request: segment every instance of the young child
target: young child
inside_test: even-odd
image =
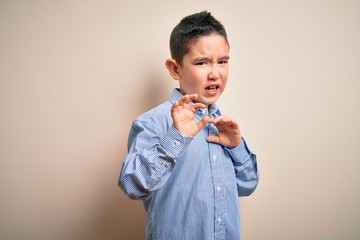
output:
[[[142,199],[147,214],[146,239],[167,240],[177,240],[240,239],[239,196],[248,196],[254,191],[258,183],[256,156],[250,152],[240,132],[239,125],[231,118],[223,116],[215,103],[225,89],[228,77],[229,45],[224,27],[208,12],[204,11],[185,17],[173,30],[170,37],[171,58],[165,64],[172,78],[179,81],[179,88],[173,90],[170,100],[141,115],[133,122],[128,141],[128,154],[124,160],[118,183],[120,187],[131,199]]]

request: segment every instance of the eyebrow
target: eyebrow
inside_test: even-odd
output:
[[[221,57],[220,60],[229,60],[230,58],[230,56],[228,55]]]
[[[195,58],[194,61],[198,61],[211,60],[211,58],[205,57],[197,57],[199,58]],[[219,60],[228,60],[231,58],[227,55],[220,57]]]

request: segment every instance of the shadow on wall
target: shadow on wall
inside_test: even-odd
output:
[[[163,75],[159,73],[155,72],[153,72],[150,76],[148,80],[145,84],[144,98],[142,102],[144,103],[143,108],[144,106],[144,112],[166,101],[170,98],[172,90],[173,90],[174,84],[177,84],[177,82],[171,79],[171,77],[167,75]]]
[[[106,161],[112,163],[108,171],[104,171],[102,177],[104,186],[100,188],[102,192],[98,193],[102,196],[101,204],[91,230],[89,230],[86,239],[119,240],[119,239],[140,240],[145,239],[145,232],[146,214],[141,200],[132,200],[125,195],[116,184],[123,161],[127,153],[126,151],[118,151],[117,152]],[[135,109],[131,110],[140,114],[160,104],[168,99],[172,90],[168,83],[172,83],[161,74],[154,72],[148,75],[148,79],[142,79],[139,81],[145,81],[141,88],[131,92],[135,94],[131,96],[133,100],[138,100],[134,103]],[[125,149],[123,146],[127,146],[127,134],[130,129],[125,129],[126,134],[121,137],[120,144],[122,145],[121,149]],[[135,119],[127,119],[130,123]],[[125,103],[131,103],[131,101],[125,101]]]

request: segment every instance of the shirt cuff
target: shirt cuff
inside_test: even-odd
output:
[[[172,154],[174,158],[175,158],[181,155],[185,150],[190,143],[192,141],[193,137],[185,136],[182,135],[177,129],[172,126],[171,126],[168,131],[164,137],[160,142],[160,145],[168,152]]]
[[[234,162],[234,164],[242,165],[243,164],[251,158],[254,158],[255,156],[249,149],[247,146],[246,142],[243,138],[241,142],[237,147],[233,148],[226,148],[226,149],[230,155]]]

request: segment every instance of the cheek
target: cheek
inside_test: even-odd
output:
[[[227,82],[227,78],[223,80],[224,86],[226,86]]]
[[[201,87],[201,85],[205,82],[204,79],[206,79],[206,76],[205,76],[199,72],[192,72],[192,73],[188,75],[186,81],[188,86],[193,88],[197,88]]]
[[[227,71],[222,74],[222,79],[224,87],[226,86],[228,78],[228,72]]]

